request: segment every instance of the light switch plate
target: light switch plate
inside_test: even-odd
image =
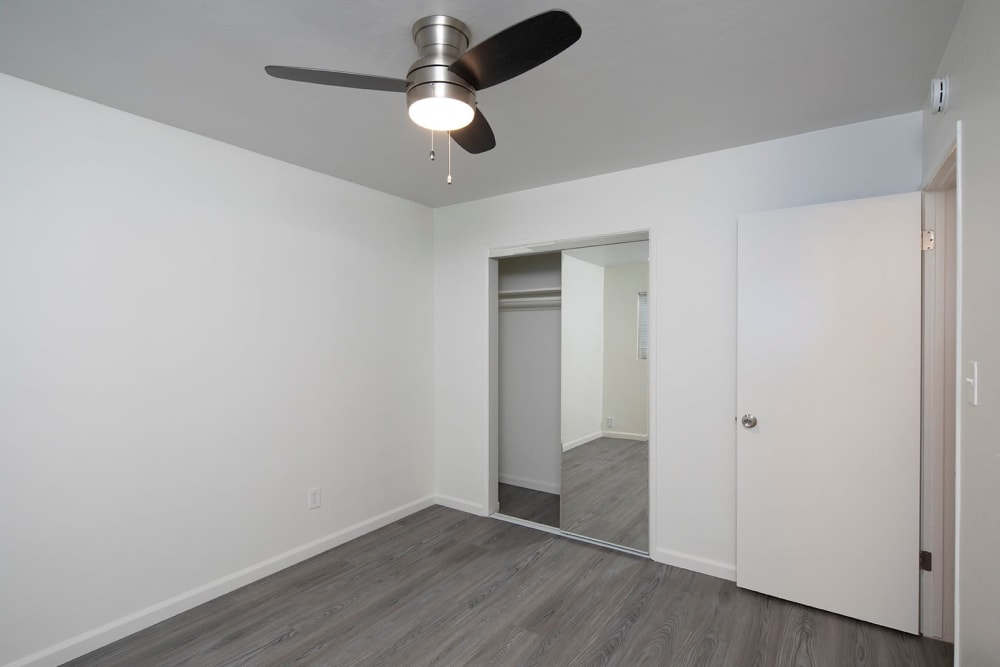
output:
[[[968,371],[969,375],[965,378],[965,382],[969,385],[968,401],[973,406],[978,406],[978,361],[967,361]]]

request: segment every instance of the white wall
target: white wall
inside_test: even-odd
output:
[[[0,466],[0,664],[35,654],[38,665],[60,662],[432,502],[431,295],[431,212],[423,207],[0,74]],[[307,488],[323,486],[323,508],[306,511]]]
[[[535,490],[559,494],[561,485],[560,410],[560,309],[556,302],[549,308],[501,309],[499,313],[499,481]],[[498,288],[500,292],[560,288],[560,254],[551,254],[499,260]]]
[[[655,559],[732,578],[735,558],[735,453],[736,220],[739,213],[918,190],[921,177],[921,113],[912,113],[753,145],[439,209],[434,211],[434,351],[436,472],[439,498],[459,508],[486,512],[488,465],[488,249],[650,228],[653,341],[650,372],[655,410],[650,414],[653,464],[651,553]]]
[[[603,416],[614,418],[614,427],[608,427],[606,421],[602,422],[602,429],[606,435],[613,437],[648,437],[648,404],[649,360],[638,358],[638,293],[648,291],[649,266],[647,263],[605,267],[604,311],[605,315]]]
[[[997,74],[1000,70],[1000,4],[993,0],[966,0],[938,73],[950,76],[952,108],[947,113],[927,118],[925,136],[925,174],[931,176],[955,138],[955,123],[962,122],[962,139],[959,156],[959,185],[961,237],[959,374],[965,378],[968,361],[979,361],[979,406],[970,406],[965,393],[960,401],[958,459],[958,494],[956,626],[956,656],[959,664],[968,666],[1000,663],[1000,576],[997,569],[997,555],[1000,551],[1000,434],[1000,311],[997,294],[1000,283],[1000,87]]]
[[[562,314],[561,435],[562,449],[566,450],[600,437],[603,397],[604,315],[604,268],[563,253]]]

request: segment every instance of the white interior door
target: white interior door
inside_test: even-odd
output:
[[[745,215],[739,218],[737,407],[740,415],[752,414],[758,422],[750,429],[737,422],[737,584],[746,588],[916,634],[919,608],[920,359],[921,349],[920,194],[901,195]]]

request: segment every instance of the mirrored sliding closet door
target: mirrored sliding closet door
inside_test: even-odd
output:
[[[648,552],[648,383],[648,241],[563,250],[561,293],[561,466],[560,527],[562,531],[644,552]]]
[[[563,532],[640,552],[648,552],[649,493],[648,488],[648,275],[648,240],[634,240],[634,236],[625,242],[592,244],[560,251],[505,257],[497,260],[497,391],[498,502],[500,515],[554,528]]]

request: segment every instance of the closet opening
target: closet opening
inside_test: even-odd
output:
[[[499,249],[490,252],[490,468],[488,475],[490,511],[495,517],[647,556],[650,542],[650,483],[651,439],[649,363],[655,354],[652,334],[649,233],[641,232]]]

